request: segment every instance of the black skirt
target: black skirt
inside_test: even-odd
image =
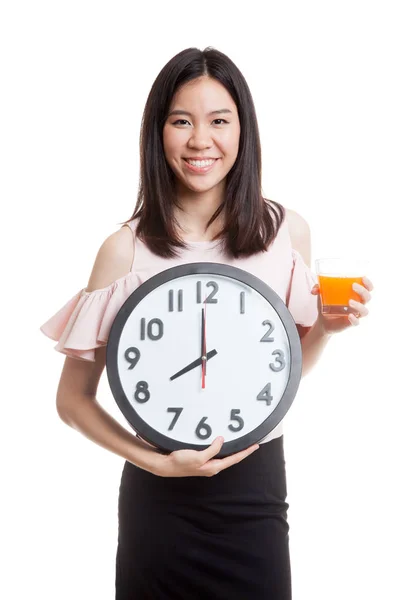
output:
[[[165,478],[153,475],[127,462],[124,464],[119,494],[118,519],[119,526],[116,562],[116,600],[291,600],[291,575],[290,571],[288,509],[283,436],[263,444],[246,459],[212,477]]]

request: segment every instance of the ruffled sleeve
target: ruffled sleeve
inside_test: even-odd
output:
[[[302,257],[298,251],[292,249],[293,266],[288,290],[287,303],[288,308],[297,324],[307,327],[312,327],[318,316],[318,296],[312,295],[311,290],[318,281],[317,277],[305,263]]]
[[[135,273],[131,272],[125,276],[117,280],[105,288],[88,292],[84,288],[73,296],[62,308],[40,327],[41,331],[51,339],[58,342],[54,349],[68,356],[78,359],[95,362],[95,348],[106,345],[111,326],[119,310],[125,301],[130,295],[141,283]]]

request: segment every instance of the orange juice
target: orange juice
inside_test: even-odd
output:
[[[348,305],[350,299],[360,302],[361,298],[352,288],[352,284],[356,282],[363,286],[362,277],[345,277],[322,275],[318,275],[321,296],[322,310],[322,314],[337,315],[345,315],[351,313],[358,314],[357,310]]]

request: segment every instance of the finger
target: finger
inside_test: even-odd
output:
[[[314,295],[316,295],[320,293],[320,289],[318,284],[315,284],[311,290],[311,293]]]
[[[349,301],[349,306],[350,306],[358,311],[360,316],[364,317],[368,315],[369,313],[368,309],[366,308],[364,304],[351,299]]]
[[[229,456],[221,460],[222,466],[222,470],[229,467],[240,462],[251,454],[259,448],[259,444],[254,444],[248,448],[244,450]]]
[[[212,443],[209,447],[204,450],[199,451],[199,457],[201,457],[201,462],[205,463],[211,459],[216,455],[219,453],[224,442],[224,438],[222,436],[218,436]]]
[[[348,314],[348,319],[353,326],[358,326],[359,324],[359,320],[355,315],[351,314],[349,316]]]
[[[371,295],[368,290],[359,284],[357,283],[353,283],[352,287],[355,292],[359,294],[364,302],[365,303],[369,302],[371,298]]]
[[[199,470],[203,470],[208,471],[212,474],[216,474],[218,472],[236,464],[240,462],[259,448],[259,444],[255,444],[240,452],[234,454],[222,459],[216,459],[202,466]]]
[[[362,280],[366,288],[370,291],[371,291],[375,288],[374,287],[372,283],[367,277],[363,277]]]

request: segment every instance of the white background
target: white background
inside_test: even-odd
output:
[[[57,418],[54,397],[64,357],[52,349],[55,344],[39,333],[39,326],[85,285],[99,246],[133,211],[138,185],[138,137],[144,103],[154,79],[165,63],[183,48],[214,46],[232,58],[246,77],[254,97],[263,145],[263,194],[301,213],[311,225],[314,258],[331,255],[362,255],[371,259],[370,277],[376,285],[368,316],[359,327],[334,336],[314,371],[306,377],[284,425],[294,600],[399,599],[398,573],[399,545],[398,441],[399,399],[395,358],[398,354],[398,234],[400,103],[398,74],[399,30],[395,1],[278,2],[146,3],[141,7],[134,1],[3,1],[0,8],[0,140],[2,220],[1,250],[3,291],[2,362],[2,458],[1,531],[2,557],[1,597],[11,600],[32,597],[44,599],[108,600],[114,597],[114,566],[117,531],[117,496],[123,460],[88,441]],[[110,395],[104,375],[98,399],[121,423],[126,424]]]

